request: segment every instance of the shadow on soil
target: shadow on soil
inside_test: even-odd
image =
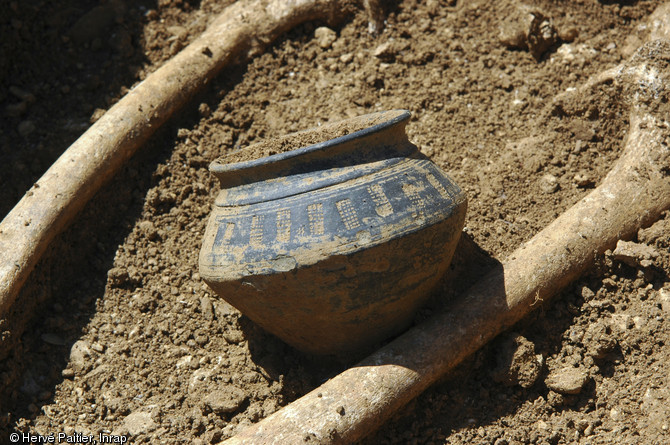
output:
[[[48,168],[90,125],[91,114],[96,108],[107,109],[121,88],[135,83],[139,68],[147,61],[140,43],[145,20],[141,14],[131,14],[122,2],[97,7],[77,0],[69,0],[50,4],[31,2],[3,2],[0,6],[0,181],[0,214],[3,218],[31,186]],[[85,209],[74,225],[54,241],[29,278],[6,320],[1,320],[0,369],[0,403],[2,407],[1,432],[20,417],[33,417],[40,413],[41,404],[50,400],[55,386],[61,381],[72,343],[78,338],[105,289],[106,273],[112,263],[116,249],[142,208],[142,202],[157,162],[166,157],[166,148],[156,141],[146,154],[133,160]],[[147,8],[156,7],[156,1],[139,2]]]
[[[400,411],[384,428],[396,431],[398,439],[408,432],[407,440],[434,437],[436,427],[446,436],[462,428],[498,424],[504,429],[504,418],[517,411],[523,404],[536,404],[538,400],[548,400],[540,409],[560,411],[564,409],[587,411],[591,409],[595,393],[595,382],[589,382],[578,396],[562,396],[551,392],[543,383],[546,369],[531,388],[505,385],[496,380],[495,373],[501,343],[506,334],[502,334],[463,362],[434,385],[432,390],[421,396]],[[249,344],[249,349],[254,362],[275,378],[284,373],[286,383],[283,394],[287,403],[303,395],[356,363],[358,357],[345,362],[307,356],[292,349],[243,318],[241,325]],[[503,265],[479,247],[468,235],[464,233],[457,248],[451,267],[434,296],[416,317],[416,324],[430,319],[432,315],[446,308],[469,288],[490,271]],[[546,357],[559,351],[564,333],[574,324],[575,315],[569,311],[569,304],[574,302],[576,293],[573,285],[550,304],[541,305],[539,309],[511,328],[535,343],[536,351]],[[362,441],[364,445],[386,442],[374,435]],[[294,366],[301,371],[292,374]]]

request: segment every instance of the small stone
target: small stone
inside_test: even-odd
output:
[[[49,344],[58,346],[62,346],[66,344],[66,342],[63,338],[56,334],[50,333],[46,333],[41,335],[41,339],[45,342]]]
[[[638,242],[646,244],[651,244],[663,237],[670,232],[670,218],[665,218],[656,222],[652,226],[638,231]]]
[[[209,337],[204,332],[200,331],[198,331],[197,333],[196,331],[194,338],[196,342],[199,346],[204,346],[209,341]]]
[[[97,37],[93,39],[91,43],[91,50],[95,51],[99,51],[102,47],[102,40],[99,38],[101,37]]]
[[[527,49],[526,33],[520,23],[512,21],[503,21],[500,29],[499,40],[505,46],[511,49]]]
[[[664,3],[656,9],[649,17],[647,21],[650,33],[646,41],[652,41],[660,39],[670,39],[670,21],[668,18],[670,15],[670,4]]]
[[[585,437],[591,436],[593,434],[594,430],[594,426],[592,423],[588,423],[590,424],[584,429],[583,433]]]
[[[540,189],[543,193],[547,194],[551,194],[556,192],[559,188],[558,179],[553,175],[549,174],[545,174],[540,179],[539,183]]]
[[[98,342],[94,342],[91,346],[91,349],[99,353],[103,353],[105,349],[104,345]]]
[[[341,55],[339,59],[343,64],[347,64],[350,63],[353,59],[354,56],[353,53],[348,53]]]
[[[176,364],[176,368],[178,369],[186,367],[190,367],[190,365],[192,361],[196,361],[193,356],[189,355],[185,355],[178,360]]]
[[[584,188],[589,187],[594,185],[594,181],[593,180],[587,172],[580,172],[575,175],[573,179],[577,187]]]
[[[560,394],[579,394],[588,380],[588,374],[583,369],[570,367],[566,367],[561,369],[553,371],[549,374],[545,380],[545,383],[548,388]]]
[[[155,240],[158,236],[158,232],[153,222],[144,220],[138,224],[139,230],[150,240]]]
[[[111,287],[121,287],[125,285],[129,280],[129,274],[125,268],[118,267],[114,267],[108,271],[108,281]]]
[[[614,421],[619,421],[623,418],[621,409],[617,408],[619,407],[615,407],[611,409],[609,414],[610,418]]]
[[[70,354],[70,364],[75,373],[81,374],[91,366],[88,362],[87,364],[88,358],[92,355],[87,342],[83,340],[79,340],[73,344]]]
[[[314,35],[317,41],[317,43],[321,48],[326,49],[330,48],[337,38],[337,34],[331,29],[327,27],[319,27],[315,29]]]
[[[202,314],[205,319],[210,321],[214,319],[214,311],[212,303],[210,298],[206,296],[202,296],[200,299],[200,309]]]
[[[597,135],[595,130],[594,130],[593,126],[584,121],[580,120],[574,120],[570,122],[568,127],[574,136],[578,141],[587,142],[594,141]]]
[[[392,60],[395,54],[394,53],[392,46],[390,42],[386,42],[381,44],[374,49],[373,56],[382,60],[388,61]]]
[[[558,407],[562,406],[565,402],[565,397],[561,394],[557,392],[553,391],[549,391],[547,395],[547,402],[553,407]]]
[[[204,404],[216,414],[224,414],[237,411],[246,400],[247,396],[243,390],[234,386],[227,386],[222,389],[215,390],[207,395],[204,400]]]
[[[19,99],[25,102],[30,103],[35,102],[36,98],[33,94],[16,86],[13,85],[9,87],[10,93]]]
[[[36,130],[36,126],[33,121],[28,120],[26,120],[19,123],[17,129],[18,133],[22,136],[25,137],[31,134]]]
[[[98,121],[106,112],[106,110],[101,108],[96,108],[91,115],[88,122],[92,124]]]
[[[78,44],[90,43],[96,38],[104,38],[108,30],[115,23],[116,13],[114,9],[111,5],[101,5],[93,8],[83,15],[73,26],[70,31],[71,38]]]
[[[24,114],[27,110],[28,106],[27,102],[23,101],[22,102],[6,105],[5,110],[6,114],[12,117],[18,117]]]
[[[595,293],[589,287],[585,286],[583,286],[580,293],[582,298],[586,301],[590,301],[591,300],[595,297]]]
[[[209,117],[211,114],[211,109],[208,104],[204,103],[201,103],[199,106],[198,110],[200,115],[203,117]]]
[[[75,374],[74,370],[71,368],[66,368],[62,370],[61,374],[63,378],[70,379],[74,378]]]
[[[652,247],[647,245],[631,242],[619,240],[615,249],[612,253],[613,258],[626,264],[632,267],[649,267],[653,265],[655,260],[659,255],[657,251]]]
[[[527,37],[528,45],[530,51],[534,58],[537,60],[558,41],[558,35],[550,19],[537,12],[534,11]]]
[[[535,59],[540,59],[543,54],[558,42],[558,34],[550,19],[546,17],[540,12],[532,7],[522,6],[516,8],[509,16],[502,20],[501,25],[499,39],[502,44],[508,48],[529,50]]]
[[[579,33],[578,29],[574,26],[570,26],[558,30],[558,35],[561,41],[569,43],[574,41],[578,37]]]
[[[191,357],[191,358],[188,364],[191,370],[197,370],[200,366],[200,360],[195,357]]]
[[[662,310],[666,312],[666,313],[670,313],[670,290],[664,289],[660,289],[658,292],[658,297],[660,301]]]
[[[244,336],[242,332],[238,330],[234,330],[232,331],[228,331],[223,334],[223,336],[228,343],[236,344],[240,343],[244,340]]]
[[[151,413],[139,411],[140,412],[134,412],[125,417],[123,424],[125,428],[131,435],[135,436],[139,434],[151,432],[156,429],[157,425],[153,419]]]
[[[497,365],[493,372],[493,379],[509,386],[518,385],[524,388],[529,388],[536,382],[541,372],[544,361],[542,356],[535,353],[535,345],[524,337],[517,334],[510,334],[504,337],[498,348],[497,358]]]

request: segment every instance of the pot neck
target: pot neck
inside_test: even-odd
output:
[[[317,143],[293,150],[245,162],[226,164],[216,161],[210,165],[210,170],[220,181],[222,190],[216,201],[217,206],[240,205],[272,200],[313,190],[368,174],[386,168],[407,158],[421,156],[417,148],[409,142],[404,128],[411,114],[403,109],[371,114],[285,136],[275,142],[290,147],[302,140],[320,140]],[[337,127],[359,129],[348,134],[329,139]],[[257,146],[250,146],[250,151]]]
[[[365,115],[333,124],[329,124],[281,137],[279,143],[289,147],[305,139],[324,140],[307,146],[249,161],[233,163],[224,163],[226,158],[214,161],[210,166],[210,170],[220,182],[222,188],[227,188],[292,174],[337,167],[344,167],[388,158],[397,147],[405,146],[409,143],[404,129],[411,114],[403,109]],[[362,129],[329,140],[327,135],[332,134],[333,128],[344,123]],[[255,144],[246,149],[250,152],[259,144]]]

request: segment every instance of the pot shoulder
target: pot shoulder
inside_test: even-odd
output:
[[[207,226],[200,255],[200,274],[207,281],[221,282],[241,279],[247,276],[283,273],[314,264],[336,255],[349,255],[418,231],[430,231],[432,227],[448,218],[463,219],[467,203],[464,193],[446,174],[429,160],[409,158],[387,168],[364,176],[300,194],[247,205],[214,207]],[[458,227],[453,236],[461,234]]]

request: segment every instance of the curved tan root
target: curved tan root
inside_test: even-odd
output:
[[[35,184],[0,224],[0,322],[6,317],[20,290],[37,262],[53,238],[60,233],[96,192],[170,116],[188,101],[198,89],[207,83],[227,64],[258,52],[266,45],[284,32],[302,22],[318,19],[328,21],[341,17],[347,10],[347,0],[241,0],[227,8],[200,37],[132,90],[65,151],[62,155]]]
[[[404,405],[468,356],[530,312],[537,300],[546,301],[592,266],[597,256],[614,246],[618,240],[633,237],[638,229],[654,222],[670,205],[670,122],[662,104],[670,94],[665,88],[670,72],[661,72],[664,58],[670,58],[670,44],[655,42],[642,48],[629,64],[608,72],[600,78],[608,77],[626,90],[632,103],[630,129],[622,156],[600,186],[509,256],[502,267],[491,272],[472,288],[448,311],[411,330],[369,357],[276,413],[227,440],[223,444],[317,443],[322,444],[353,443],[381,426],[399,408]],[[597,87],[599,79],[589,83],[589,88]]]

